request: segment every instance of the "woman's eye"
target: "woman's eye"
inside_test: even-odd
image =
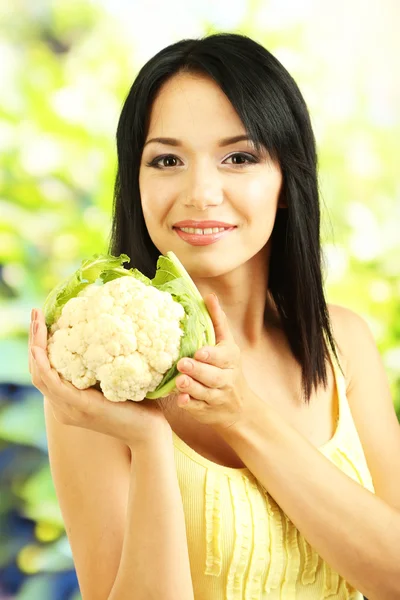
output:
[[[179,160],[176,156],[172,155],[165,155],[158,157],[154,158],[152,161],[147,163],[147,166],[156,168],[165,169],[178,166],[177,161]],[[254,164],[259,162],[257,158],[251,154],[243,153],[238,152],[231,155],[225,160],[234,159],[233,165],[239,167],[245,166],[249,164]]]
[[[236,166],[246,166],[246,164],[254,164],[258,162],[258,160],[253,155],[245,153],[235,153],[226,159],[227,160],[240,158],[239,162],[234,161],[236,162],[232,163]],[[243,162],[246,161],[248,162]]]
[[[148,166],[154,167],[158,167],[159,169],[172,167],[176,167],[176,163],[175,165],[171,165],[171,161],[175,161],[178,159],[172,154],[167,154],[164,156],[160,156],[151,161],[150,165]],[[162,161],[167,161],[168,159],[169,164],[164,163],[163,165],[158,164]]]
[[[175,164],[171,164],[171,162],[176,161],[178,160],[176,156],[172,155],[166,155],[158,157],[157,157],[147,164],[147,166],[149,166],[159,168],[166,168],[178,166]],[[162,162],[160,161],[165,161],[164,164],[159,164]]]

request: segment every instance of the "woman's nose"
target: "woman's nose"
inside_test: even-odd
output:
[[[224,195],[222,186],[218,175],[214,176],[209,173],[203,173],[191,177],[184,194],[184,202],[185,206],[192,206],[199,210],[203,210],[210,206],[216,206],[222,203]]]
[[[222,194],[211,193],[205,192],[197,192],[190,195],[185,203],[185,206],[191,206],[199,210],[203,210],[211,206],[218,206],[222,201]]]

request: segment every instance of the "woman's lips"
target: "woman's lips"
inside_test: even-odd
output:
[[[232,232],[237,227],[231,227],[220,232],[209,234],[202,234],[188,233],[181,230],[177,228],[174,228],[179,237],[188,243],[194,246],[203,246],[212,244],[218,241],[218,240]]]

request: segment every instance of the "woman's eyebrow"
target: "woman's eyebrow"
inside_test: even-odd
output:
[[[151,143],[158,143],[171,146],[178,147],[182,146],[183,142],[175,138],[163,137],[155,137],[157,138],[152,138],[146,142],[144,146],[145,146]],[[236,143],[240,141],[252,141],[248,135],[238,135],[236,136],[220,139],[217,146],[222,147]]]

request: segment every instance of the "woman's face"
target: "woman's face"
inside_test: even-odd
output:
[[[244,126],[227,98],[215,82],[205,77],[185,73],[174,76],[164,84],[153,103],[148,131],[140,165],[139,184],[144,218],[152,241],[162,254],[172,250],[193,277],[217,277],[238,268],[266,249],[274,224],[282,181],[282,175],[278,164],[272,162],[267,153],[257,154],[250,141],[243,140],[221,145],[223,139],[247,135]],[[207,221],[220,221],[236,227],[215,242],[207,245],[192,245],[178,235],[175,224],[184,220]],[[171,138],[163,141],[149,142],[152,138]]]

